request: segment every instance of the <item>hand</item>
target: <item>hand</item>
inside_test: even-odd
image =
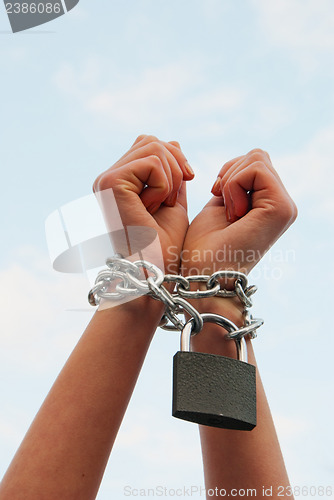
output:
[[[266,252],[293,222],[297,215],[297,209],[272,165],[269,155],[262,150],[256,149],[244,155],[230,161],[223,166],[213,187],[212,192],[214,196],[192,222],[187,232],[182,254],[182,274],[210,274],[221,269],[232,269],[246,273],[250,271]]]
[[[170,256],[169,248],[173,246],[175,253],[180,254],[188,224],[185,181],[192,179],[194,175],[178,143],[174,142],[163,142],[152,136],[140,135],[126,154],[108,170],[100,175],[96,180],[93,187],[96,194],[108,189],[112,188],[113,192],[122,221],[123,226],[144,226],[155,229],[158,234],[163,254],[166,273],[170,264],[168,256]],[[105,215],[111,219],[114,215],[114,207],[110,207],[110,197],[102,197]],[[175,260],[173,260],[174,272],[175,270]]]

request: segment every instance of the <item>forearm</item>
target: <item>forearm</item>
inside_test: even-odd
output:
[[[0,500],[34,499],[61,500],[78,498],[82,500],[95,498],[108,458],[152,337],[162,314],[161,304],[147,297],[143,297],[132,302],[96,313],[54,384],[14,458],[0,486]],[[143,308],[147,309],[143,321]]]
[[[289,482],[273,422],[261,380],[257,369],[257,426],[251,431],[243,431],[227,430],[204,426],[200,426],[200,433],[202,449],[206,488],[231,491],[233,489],[255,489],[258,497],[262,496],[263,488],[273,487],[273,499],[278,491],[279,486],[288,486]],[[215,325],[206,324],[204,329],[194,340],[194,349],[199,351],[212,353],[236,358],[236,347],[233,341],[223,339],[224,331]],[[241,308],[237,299],[216,299],[209,301],[202,300],[197,306],[201,312],[214,312],[227,317],[239,325],[242,324]],[[256,365],[256,363],[251,341],[247,340],[249,363]]]

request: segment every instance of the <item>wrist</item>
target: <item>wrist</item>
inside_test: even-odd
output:
[[[194,351],[223,355],[230,357],[236,357],[236,349],[235,342],[227,338],[225,329],[217,324],[211,323],[205,323],[202,330],[199,334],[192,337],[192,346]],[[244,326],[244,306],[238,297],[229,297],[211,296],[213,297],[195,298],[187,299],[192,306],[201,314],[206,313],[213,313],[225,317],[234,323],[238,327]],[[198,291],[207,290],[206,282],[190,282],[190,291]]]
[[[215,295],[212,296],[200,297],[199,298],[185,297],[196,309],[199,313],[213,313],[221,315],[228,318],[239,327],[244,325],[244,319],[243,314],[244,310],[244,306],[237,296],[226,297]],[[205,279],[203,281],[197,280],[191,281],[190,277],[195,275],[191,275],[186,272],[182,275],[189,278],[188,282],[190,287],[185,290],[192,292],[201,291],[208,292],[210,289]],[[234,290],[235,286],[235,279],[231,279],[225,280],[219,279],[221,287],[221,289]],[[198,273],[198,276],[211,276],[208,274],[202,273]]]
[[[157,300],[155,300],[150,296],[144,295],[122,303],[112,303],[106,300],[101,301],[101,303],[97,311],[98,314],[104,314],[107,319],[112,318],[114,312],[121,314],[128,319],[131,319],[132,323],[138,325],[138,321],[141,324],[146,323],[149,330],[155,331],[163,315],[165,308],[163,303]],[[145,321],[141,321],[144,315]],[[112,327],[112,322],[110,322],[110,327]]]

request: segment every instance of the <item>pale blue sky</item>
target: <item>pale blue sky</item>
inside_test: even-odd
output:
[[[89,284],[84,277],[65,276],[52,271],[45,242],[44,221],[49,214],[63,204],[90,193],[93,180],[124,153],[139,133],[151,133],[165,140],[179,140],[197,176],[189,188],[190,217],[194,216],[210,196],[210,188],[222,163],[257,146],[266,149],[299,208],[299,218],[250,278],[259,286],[254,312],[266,320],[254,344],[291,480],[294,485],[334,486],[333,433],[332,429],[333,341],[331,327],[331,290],[334,277],[333,259],[334,103],[334,6],[331,0],[285,0],[189,1],[131,0],[120,2],[82,0],[70,13],[34,30],[11,35],[4,7],[0,4],[1,116],[0,157],[2,179],[0,269],[1,294],[0,341],[0,471],[2,475],[46,393],[91,315],[67,310],[87,307],[85,299]],[[98,500],[122,499],[125,485],[142,488],[163,485],[170,488],[203,484],[196,426],[171,418],[171,357],[178,348],[178,335],[158,331],[146,362],[99,493]]]

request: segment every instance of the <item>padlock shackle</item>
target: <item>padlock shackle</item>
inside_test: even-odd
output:
[[[201,316],[203,320],[203,323],[213,323],[223,327],[229,333],[231,333],[238,330],[237,326],[230,320],[222,316],[212,313],[202,313]],[[190,342],[191,336],[194,336],[193,332],[194,324],[194,320],[190,319],[185,325],[181,333],[181,341],[180,350],[186,352],[190,351]],[[248,363],[247,345],[244,336],[240,339],[234,339],[236,346],[237,350],[237,354],[238,360]]]
[[[190,351],[190,339],[192,335],[193,330],[193,324],[192,320],[189,320],[185,325],[181,333],[181,337],[180,350],[186,352]]]

